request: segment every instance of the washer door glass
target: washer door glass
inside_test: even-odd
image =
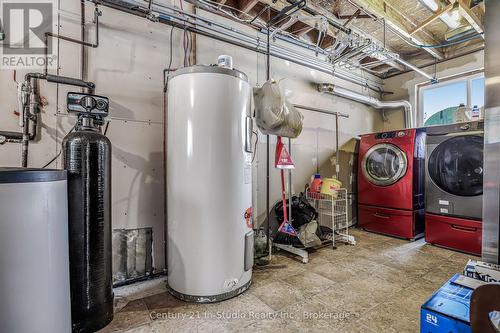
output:
[[[483,137],[470,135],[472,136],[459,136],[448,139],[437,146],[432,152],[428,161],[428,170],[430,177],[437,186],[449,193],[460,196],[472,196],[481,195],[483,190]]]
[[[368,181],[379,186],[386,186],[394,184],[406,174],[407,166],[407,158],[404,152],[394,145],[384,143],[375,145],[368,150],[362,162],[362,170],[363,174]]]

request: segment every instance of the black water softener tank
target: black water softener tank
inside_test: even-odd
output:
[[[74,130],[63,139],[64,165],[68,175],[69,247],[72,325],[73,332],[94,332],[106,326],[113,318],[112,261],[111,232],[111,144],[107,137],[102,134],[100,129],[104,118],[108,112],[108,99],[100,96],[77,93],[68,93],[68,112],[78,113],[78,120]]]

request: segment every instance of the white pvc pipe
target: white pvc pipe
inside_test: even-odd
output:
[[[414,65],[404,60],[399,57],[390,57],[392,58],[397,62],[409,68],[427,78],[430,80],[434,80],[435,78],[431,75],[427,73],[421,69]]]
[[[412,111],[412,107],[410,103],[405,100],[391,101],[382,101],[376,98],[372,97],[368,95],[361,94],[351,90],[343,88],[332,84],[324,83],[318,85],[318,91],[331,94],[352,100],[361,103],[372,106],[377,109],[392,108],[404,108],[404,122],[406,128],[410,128],[414,126],[413,119]]]

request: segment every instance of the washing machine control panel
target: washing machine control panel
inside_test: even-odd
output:
[[[403,137],[407,134],[405,131],[396,131],[392,132],[385,132],[376,134],[375,139],[382,139],[380,140],[389,139]]]

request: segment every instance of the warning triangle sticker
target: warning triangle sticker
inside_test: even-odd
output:
[[[289,153],[288,152],[285,146],[281,141],[281,137],[278,137],[278,140],[276,148],[275,161],[275,167],[281,169],[294,169],[294,164]]]
[[[286,220],[280,225],[279,230],[280,232],[288,234],[293,236],[297,236],[297,232],[296,231],[290,223]]]

